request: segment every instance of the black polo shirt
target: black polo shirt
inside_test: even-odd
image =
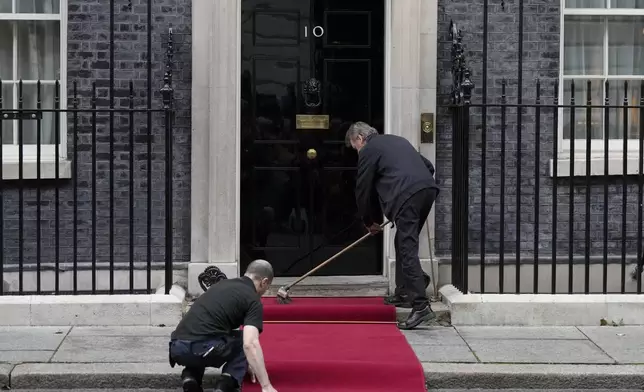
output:
[[[171,339],[195,341],[204,340],[221,335],[230,335],[234,329],[238,328],[242,325],[248,325],[256,327],[261,333],[263,329],[263,305],[251,279],[245,276],[239,278],[223,280],[213,285],[196,300],[171,335]]]

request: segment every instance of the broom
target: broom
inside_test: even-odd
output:
[[[367,233],[362,237],[346,247],[336,254],[325,261],[290,284],[280,287],[277,292],[276,297],[278,304],[289,304],[292,300],[289,294],[290,289],[297,284],[323,267],[347,251],[363,241],[367,238],[373,234]],[[391,222],[387,221],[379,226],[382,229]]]

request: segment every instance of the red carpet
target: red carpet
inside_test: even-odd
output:
[[[265,329],[260,338],[270,378],[278,392],[349,392],[353,391],[422,392],[426,390],[423,370],[415,354],[396,325],[395,307],[383,305],[382,298],[294,298],[290,304],[282,305],[276,303],[274,298],[264,298]],[[244,392],[261,392],[259,385],[245,381]]]

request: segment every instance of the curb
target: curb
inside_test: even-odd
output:
[[[545,364],[469,364],[447,363],[423,363],[428,390],[439,389],[506,389],[517,388],[542,390],[547,389],[644,389],[644,365],[577,365],[559,364],[555,365]]]
[[[513,388],[546,389],[641,389],[644,385],[644,365],[539,365],[533,364],[517,365],[438,363],[422,363],[429,390],[442,389],[508,389]],[[0,365],[0,386],[6,385],[9,380],[11,389],[112,389],[127,388],[168,389],[181,387],[180,375],[182,367],[171,368],[167,363],[41,363],[37,364]],[[208,369],[204,379],[204,387],[211,388],[214,380],[220,373],[215,369]]]
[[[4,364],[0,364],[0,390],[3,390],[10,385],[10,378],[9,376],[11,372],[14,367],[14,365]]]
[[[181,366],[170,367],[169,363],[34,363],[16,365],[11,372],[9,378],[9,385],[11,389],[110,389],[168,389],[181,387]],[[221,373],[216,369],[207,369],[204,379],[204,387],[213,387],[213,380]]]

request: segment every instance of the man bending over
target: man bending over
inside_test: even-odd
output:
[[[424,275],[418,254],[419,250],[419,236],[436,198],[440,191],[433,177],[435,172],[433,164],[418,152],[407,139],[394,135],[381,135],[371,126],[363,122],[355,122],[346,133],[346,144],[358,151],[358,164],[356,182],[356,199],[358,212],[369,231],[374,234],[381,230],[373,213],[372,200],[379,200],[382,211],[387,218],[395,223],[396,231],[394,242],[396,257],[396,289],[393,296],[386,299],[386,303],[398,306],[406,304],[411,305],[412,309],[406,321],[398,325],[402,329],[413,329],[423,322],[435,317],[427,296]]]
[[[206,367],[220,368],[223,364],[222,376],[215,385],[214,392],[231,392],[239,390],[249,367],[253,381],[259,381],[263,392],[277,392],[271,384],[265,366],[259,336],[263,329],[263,307],[260,298],[269,288],[274,276],[272,265],[264,260],[255,260],[249,265],[244,276],[233,279],[223,280],[213,285],[198,298],[171,335],[169,354],[171,367],[177,364],[185,367],[182,373],[183,392],[202,392],[202,382]],[[243,325],[243,333],[237,329]]]

